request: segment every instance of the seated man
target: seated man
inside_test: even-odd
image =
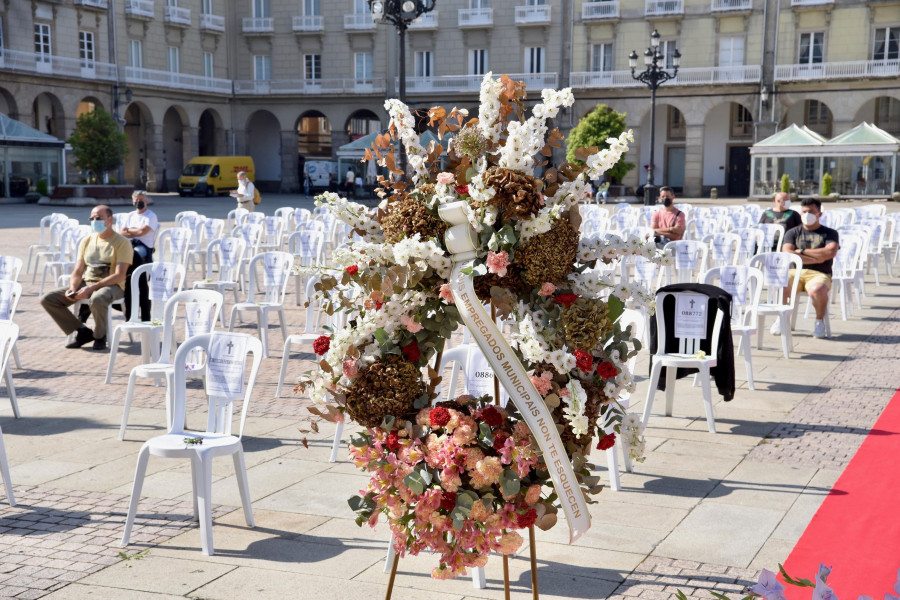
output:
[[[671,241],[682,240],[686,226],[685,214],[674,206],[675,194],[671,187],[665,186],[660,188],[659,197],[664,207],[654,213],[651,219],[651,227],[654,232],[657,245],[661,247]]]
[[[114,301],[123,298],[126,275],[133,258],[133,249],[128,240],[113,230],[113,211],[106,205],[97,205],[91,212],[90,220],[93,232],[82,241],[79,247],[77,260],[68,287],[50,291],[40,299],[41,305],[67,335],[76,333],[66,348],[78,348],[93,340],[93,350],[105,350],[107,346],[107,317],[110,304]],[[75,302],[86,298],[94,321],[94,330],[88,329],[70,309]]]
[[[779,192],[774,195],[773,202],[774,208],[765,210],[760,217],[759,224],[775,224],[780,225],[785,232],[793,228],[801,225],[801,218],[799,214],[790,208],[790,199],[789,194],[783,192]],[[776,239],[769,251],[780,251],[774,245],[778,243]]]
[[[124,237],[130,240],[134,253],[132,264],[128,271],[125,283],[125,317],[126,321],[131,319],[131,293],[130,278],[134,270],[143,264],[152,262],[157,231],[159,227],[158,219],[154,212],[147,207],[146,194],[142,191],[135,191],[132,196],[132,203],[136,210],[127,214],[123,225],[119,233]],[[149,298],[149,288],[147,275],[142,275],[139,281],[139,297],[140,319],[144,321],[151,321],[151,302]]]
[[[798,275],[794,270],[790,271],[789,287],[785,289],[785,302],[788,301],[789,289],[793,282],[793,277],[800,276],[798,291],[805,291],[809,296],[816,312],[816,319],[813,334],[816,338],[825,338],[825,328],[823,320],[827,311],[828,295],[831,285],[831,280],[833,260],[839,249],[839,232],[818,223],[821,212],[821,202],[815,198],[804,198],[801,203],[801,225],[786,231],[781,251],[799,255],[803,262],[803,268]],[[772,328],[772,333],[781,334],[778,320]]]

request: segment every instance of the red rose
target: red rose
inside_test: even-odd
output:
[[[395,452],[400,449],[399,437],[396,431],[391,431],[387,437],[385,444],[388,450]]]
[[[599,441],[597,447],[598,450],[606,450],[612,448],[615,444],[616,437],[614,433],[610,433],[604,435]]]
[[[604,380],[608,379],[612,379],[618,375],[618,370],[611,362],[607,361],[606,362],[602,362],[597,365],[596,372],[597,376]]]
[[[494,437],[493,448],[499,452],[504,446],[506,441],[510,437],[506,433],[500,432],[495,432]]]
[[[456,500],[457,494],[452,492],[443,491],[440,504],[441,508],[445,510],[450,511],[454,509],[456,505]]]
[[[459,186],[455,186],[455,191],[460,195],[468,195],[469,193],[468,186],[466,185],[457,185]]]
[[[345,270],[349,275],[354,276],[358,273],[359,267],[356,265],[350,265],[352,266],[348,266]]]
[[[313,347],[315,354],[319,355],[323,355],[327,353],[330,347],[330,337],[323,335],[317,338],[313,343]]]
[[[576,364],[577,368],[584,372],[590,372],[593,368],[593,357],[588,353],[581,350],[577,350],[573,353],[576,358]]]
[[[533,526],[536,521],[537,517],[536,511],[534,509],[530,509],[523,514],[517,515],[516,524],[518,528],[527,528]]]
[[[481,416],[483,421],[493,428],[499,427],[503,422],[503,416],[497,408],[493,406],[487,406],[482,412]]]
[[[562,305],[567,308],[574,304],[579,297],[578,295],[568,292],[556,294],[555,298],[554,298],[557,303]]]
[[[402,347],[402,352],[406,359],[410,362],[415,363],[420,359],[421,353],[416,340],[412,340],[412,341]]]
[[[384,302],[375,300],[375,304],[376,310],[380,310],[384,304]]]
[[[429,415],[429,421],[432,428],[442,428],[450,421],[451,417],[449,410],[443,407],[437,407],[432,409]]]

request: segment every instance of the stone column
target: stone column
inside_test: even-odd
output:
[[[280,192],[296,193],[300,190],[298,170],[297,135],[296,131],[288,130],[281,132],[281,147],[282,165],[281,170],[282,174]]]
[[[146,129],[146,142],[145,167],[147,178],[147,190],[151,192],[157,192],[161,189],[162,185],[161,181],[163,165],[163,150],[164,146],[163,137],[163,125],[158,125],[154,124]]]
[[[686,128],[685,153],[685,171],[684,188],[682,194],[685,197],[700,197],[702,189],[703,153],[703,142],[704,126],[701,124],[692,125],[688,124]]]
[[[183,164],[187,164],[192,158],[199,155],[199,127],[184,127],[184,134],[186,138],[185,142],[182,147],[184,152],[183,159]]]
[[[331,136],[332,140],[332,160],[337,160],[336,153],[337,149],[350,142],[349,141],[346,130],[340,129],[335,129],[333,123]]]

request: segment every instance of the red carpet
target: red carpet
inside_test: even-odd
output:
[[[840,600],[856,600],[861,593],[880,600],[887,593],[895,594],[893,588],[900,565],[900,390],[893,397],[817,512],[784,564],[790,577],[814,580],[820,562],[834,569],[826,581]],[[792,600],[811,598],[811,588],[786,587],[785,594]]]

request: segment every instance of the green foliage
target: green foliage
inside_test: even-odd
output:
[[[790,193],[790,180],[789,175],[784,173],[781,178],[781,192]]]
[[[104,172],[116,169],[122,164],[128,152],[126,135],[119,130],[115,121],[104,109],[98,108],[90,112],[84,114],[78,118],[75,129],[67,141],[72,146],[75,159],[75,166],[88,171],[99,179]]]
[[[825,173],[822,178],[820,188],[821,196],[829,196],[832,191],[832,177],[829,173]]]
[[[42,179],[37,182],[36,187],[36,192],[42,196],[48,196],[48,183],[46,179]]]
[[[576,156],[577,151],[582,148],[596,147],[602,149],[609,147],[605,140],[611,137],[617,137],[626,130],[625,118],[627,113],[620,113],[601,103],[580,121],[571,131],[567,140],[566,160],[579,165],[583,164]],[[614,182],[620,182],[629,171],[635,168],[635,164],[625,161],[624,157],[605,174],[608,180]]]

